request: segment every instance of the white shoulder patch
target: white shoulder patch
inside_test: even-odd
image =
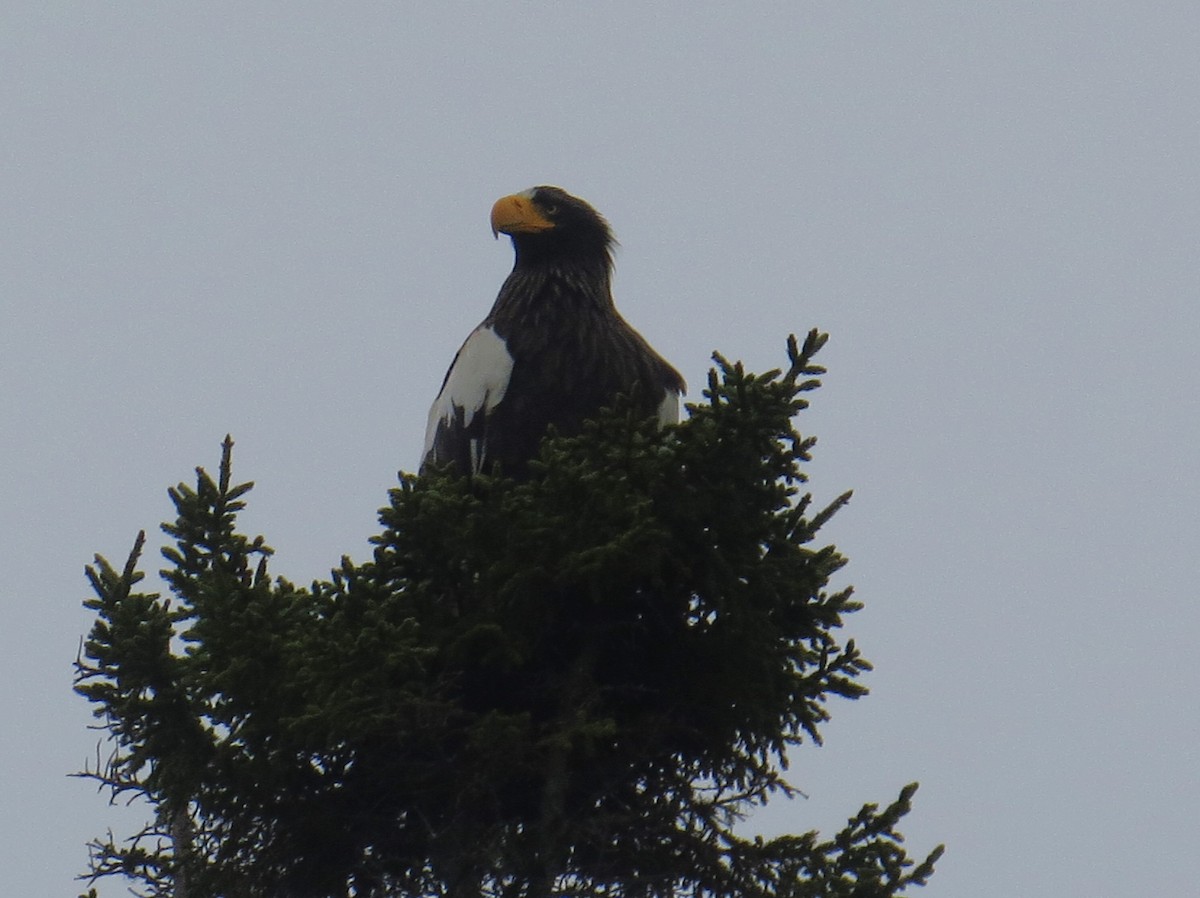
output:
[[[440,423],[454,420],[461,409],[464,426],[469,425],[477,413],[490,411],[502,400],[510,381],[513,361],[504,341],[489,327],[480,326],[470,334],[458,352],[446,377],[444,385],[429,412],[423,455],[427,456],[433,445]]]
[[[657,409],[657,415],[660,427],[679,423],[680,417],[680,393],[673,390],[668,389],[665,396]]]

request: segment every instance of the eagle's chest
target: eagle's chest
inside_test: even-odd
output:
[[[614,355],[611,328],[599,316],[583,314],[564,315],[545,311],[531,320],[517,321],[507,334],[499,322],[496,330],[506,344],[512,363],[509,387],[503,403],[508,412],[540,417],[551,423],[563,423],[555,419],[594,414],[600,406],[609,402],[620,389],[619,359]]]

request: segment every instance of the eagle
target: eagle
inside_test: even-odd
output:
[[[421,470],[451,463],[459,473],[470,475],[499,469],[504,476],[523,477],[549,427],[566,436],[580,433],[583,423],[623,394],[636,412],[665,424],[677,422],[685,381],[616,310],[611,289],[615,240],[608,222],[586,202],[555,186],[539,186],[498,199],[491,210],[492,236],[510,235],[515,255],[515,263],[486,318],[467,337],[452,362],[428,416]]]

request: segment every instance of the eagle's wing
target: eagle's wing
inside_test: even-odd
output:
[[[456,355],[447,373],[440,391],[429,412],[421,466],[454,462],[461,473],[477,473],[482,470],[487,458],[488,417],[504,396],[511,378],[513,360],[503,339],[489,326],[481,325],[470,334]]]
[[[679,423],[680,419],[681,390],[672,384],[665,387],[664,396],[656,411],[657,417],[660,427],[664,427]]]

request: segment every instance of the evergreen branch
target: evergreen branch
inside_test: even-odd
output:
[[[89,879],[125,875],[149,896],[267,898],[275,895],[548,898],[551,894],[629,898],[889,898],[929,877],[941,848],[917,863],[904,852],[897,826],[909,811],[915,784],[884,810],[868,804],[834,838],[822,841],[813,833],[770,840],[742,838],[736,830],[755,806],[797,793],[785,777],[787,748],[807,739],[818,744],[834,698],[859,698],[870,664],[839,630],[860,606],[849,589],[828,587],[845,560],[834,547],[811,545],[849,492],[813,513],[812,495],[798,491],[816,441],[793,426],[826,371],[813,361],[828,337],[815,330],[787,342],[788,367],[757,375],[715,353],[703,402],[689,405],[690,418],[664,432],[618,405],[573,436],[547,439],[525,482],[493,476],[404,475],[389,496],[369,563],[348,560],[307,591],[268,574],[269,545],[239,532],[236,520],[253,485],[232,478],[232,438],[225,436],[216,479],[197,467],[195,484],[170,488],[176,519],[165,525],[168,599],[136,591],[144,533],[120,571],[99,556],[87,570],[96,621],[76,660],[76,685],[109,735],[113,752],[83,770],[115,799],[147,800],[154,820],[129,838],[93,840]]]

